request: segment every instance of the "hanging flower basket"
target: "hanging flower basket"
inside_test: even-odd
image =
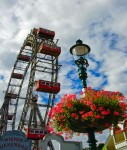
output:
[[[49,114],[51,119],[49,124],[49,128],[51,131],[51,129],[58,133],[59,132],[63,133],[66,132],[70,133],[74,132],[83,133],[87,133],[88,129],[92,128],[96,131],[101,131],[108,128],[112,125],[116,126],[120,121],[122,121],[127,118],[125,111],[127,107],[127,105],[125,101],[125,97],[119,92],[113,92],[101,90],[100,91],[96,91],[88,87],[85,92],[85,96],[79,100],[77,99],[75,94],[65,95],[61,98],[60,102],[53,108],[52,109]]]

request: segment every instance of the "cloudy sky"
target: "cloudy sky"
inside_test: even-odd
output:
[[[46,28],[52,30],[56,32],[55,38],[59,40],[59,45],[62,50],[62,52],[59,58],[59,62],[62,66],[59,75],[59,81],[61,84],[61,90],[57,97],[59,97],[67,93],[80,93],[81,89],[81,83],[78,77],[77,71],[77,67],[74,62],[73,58],[69,51],[70,47],[75,44],[76,39],[80,39],[91,47],[91,51],[88,56],[89,66],[87,71],[88,75],[87,85],[95,89],[104,89],[114,91],[119,91],[126,95],[127,95],[127,41],[127,32],[126,34],[127,26],[127,0],[52,0],[35,0],[37,1],[31,0],[0,0],[0,104],[3,104],[4,91],[6,91],[7,86],[14,63],[24,40],[31,29],[41,27]],[[101,137],[99,136],[97,140],[104,140],[108,134],[104,133]]]

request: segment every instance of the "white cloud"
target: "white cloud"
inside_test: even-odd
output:
[[[98,87],[102,84],[104,80],[104,76],[106,76],[107,84],[103,87],[108,90],[119,90],[126,95],[127,91],[126,90],[127,84],[126,82],[127,78],[127,74],[126,70],[127,66],[127,43],[126,45],[127,37],[126,33],[127,21],[126,22],[127,14],[127,0],[118,1],[120,0],[69,0],[71,1],[66,0],[62,1],[56,0],[46,0],[45,2],[41,0],[32,1],[26,0],[19,1],[11,0],[5,0],[0,2],[0,19],[1,17],[0,27],[0,74],[4,75],[4,81],[0,81],[0,90],[1,106],[4,95],[3,94],[3,89],[6,90],[7,85],[12,68],[22,44],[30,30],[34,28],[42,27],[56,31],[56,38],[60,39],[58,44],[61,46],[62,50],[61,56],[59,58],[59,62],[63,65],[59,74],[59,81],[61,84],[61,90],[58,96],[60,96],[66,93],[76,93],[79,91],[77,83],[76,83],[78,79],[77,69],[78,69],[74,62],[73,58],[69,51],[70,47],[75,44],[75,41],[80,38],[84,43],[88,44],[91,48],[90,56],[94,58],[89,60],[88,75],[88,84],[94,88]],[[97,78],[94,73],[89,72],[89,70],[98,71],[101,75]],[[114,39],[113,34],[115,34],[118,36],[118,40],[114,43],[113,42]],[[112,43],[115,44],[115,48],[110,47]],[[96,62],[101,62],[101,67],[100,65],[98,69],[98,63]],[[106,33],[109,36],[105,36]],[[78,84],[82,83],[80,82]]]

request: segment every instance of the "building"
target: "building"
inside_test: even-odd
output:
[[[111,133],[106,142],[104,148],[103,146],[103,150],[127,150],[127,120],[124,120],[123,122],[117,125],[117,127],[112,130],[111,129]]]

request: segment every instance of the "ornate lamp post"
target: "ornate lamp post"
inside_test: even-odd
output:
[[[87,55],[90,51],[90,47],[88,45],[84,44],[83,43],[80,39],[76,41],[76,45],[72,46],[70,49],[70,53],[74,56],[75,62],[78,67],[78,72],[79,78],[80,78],[82,82],[83,89],[84,91],[87,86],[86,82],[87,76],[86,70],[89,65],[87,60],[86,57],[86,53]],[[75,124],[70,121],[70,125],[72,125],[73,130],[78,131],[81,133],[87,132],[86,131],[87,129],[88,137],[88,141],[90,149],[91,150],[97,150],[96,145],[96,141],[94,132],[96,129],[92,127],[90,129],[90,127],[86,129],[85,130],[84,132],[82,126],[81,128]]]
[[[86,88],[87,85],[86,84],[87,75],[86,70],[89,65],[87,59],[85,58],[86,54],[88,54],[90,51],[90,47],[87,45],[82,43],[82,42],[80,39],[76,41],[76,45],[72,46],[70,49],[70,53],[74,56],[75,62],[78,67],[78,72],[79,78],[80,78],[82,82],[83,88]]]
[[[97,91],[91,88],[87,88],[86,82],[87,76],[86,70],[88,66],[88,62],[86,58],[86,55],[90,52],[90,48],[87,44],[83,44],[81,40],[77,40],[75,45],[70,48],[70,53],[74,56],[76,65],[78,66],[78,73],[79,77],[81,80],[85,91],[83,97],[78,100],[75,94],[69,95],[71,94],[66,94],[61,98],[59,103],[51,110],[51,121],[49,127],[51,127],[55,132],[60,133],[58,132],[65,133],[68,137],[72,131],[74,134],[75,132],[80,133],[88,133],[88,136],[89,150],[97,150],[96,144],[95,133],[96,132],[102,131],[112,126],[112,125],[117,126],[117,124],[127,118],[126,113],[126,111],[127,105],[125,101],[125,97],[123,96],[118,92],[113,92],[102,90]]]

